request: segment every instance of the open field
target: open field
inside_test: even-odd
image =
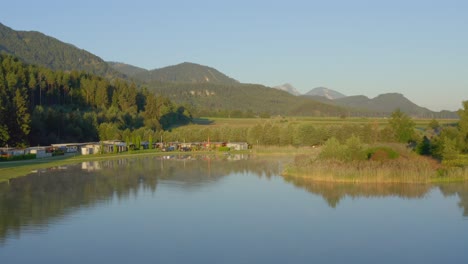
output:
[[[337,125],[360,124],[376,124],[380,127],[385,126],[388,122],[388,118],[349,118],[327,117],[283,117],[261,118],[220,118],[204,117],[202,118],[194,118],[193,122],[198,125],[215,126],[223,126],[246,127],[254,126],[259,123],[268,122],[280,122],[301,123],[317,125]],[[427,127],[432,120],[433,119],[413,119],[417,128],[421,129]],[[440,125],[448,125],[455,124],[459,121],[456,119],[437,119]]]

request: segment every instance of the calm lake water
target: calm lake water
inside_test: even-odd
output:
[[[436,185],[367,185],[317,183],[284,179],[279,174],[287,162],[286,158],[249,157],[240,155],[219,158],[206,156],[145,157],[78,164],[37,172],[0,185],[0,263],[233,263],[468,263],[468,183]]]

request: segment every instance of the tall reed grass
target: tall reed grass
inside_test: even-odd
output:
[[[400,156],[399,158],[380,161],[370,160],[362,160],[346,161],[334,159],[321,159],[316,153],[297,155],[293,163],[286,167],[283,173],[284,176],[291,177],[295,177],[325,182],[360,183],[426,183],[439,182],[462,181],[468,180],[468,167],[445,167],[437,161],[427,157],[424,157],[403,149],[398,149]]]

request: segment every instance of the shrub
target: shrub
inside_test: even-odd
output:
[[[346,146],[341,144],[334,136],[326,141],[321,152],[319,156],[319,158],[324,159],[334,159],[341,160],[345,159],[346,153]]]
[[[25,160],[34,159],[36,158],[36,154],[23,154],[25,155],[9,156],[1,156],[0,158],[0,162],[5,161],[14,161]]]
[[[219,151],[225,152],[230,151],[230,147],[229,147],[223,146],[225,147],[219,147],[218,150]]]
[[[382,161],[386,160],[395,159],[399,157],[399,153],[392,149],[393,148],[388,147],[380,146],[382,147],[377,147],[371,148],[366,150],[367,155],[367,159],[377,161]]]
[[[346,148],[345,151],[345,160],[351,161],[356,160],[365,160],[366,158],[366,154],[363,150],[363,147],[360,138],[354,135],[351,136],[351,137],[347,139],[345,144]]]
[[[341,144],[334,136],[328,140],[327,140],[321,153],[319,157],[322,159],[334,159],[344,161],[366,160],[366,154],[363,150],[360,138],[354,135],[346,140],[345,144]]]

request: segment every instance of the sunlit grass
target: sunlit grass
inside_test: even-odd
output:
[[[254,126],[259,123],[268,122],[283,122],[319,125],[336,125],[359,124],[372,124],[382,128],[388,124],[388,118],[382,118],[384,117],[376,118],[350,117],[345,118],[335,117],[282,117],[260,118],[226,118],[205,117],[201,118],[195,118],[194,123],[199,125],[218,126],[248,127]],[[417,128],[422,129],[426,128],[433,119],[413,119]],[[454,124],[459,121],[456,119],[437,119],[440,125],[445,125]]]
[[[283,175],[287,177],[295,177],[324,182],[375,183],[425,183],[444,182],[463,181],[468,180],[468,168],[465,163],[465,167],[447,167],[437,161],[427,157],[420,156],[414,153],[400,149],[400,158],[381,161],[367,160],[345,161],[330,159],[327,160],[319,159],[316,152],[297,156],[294,162],[284,170]]]

